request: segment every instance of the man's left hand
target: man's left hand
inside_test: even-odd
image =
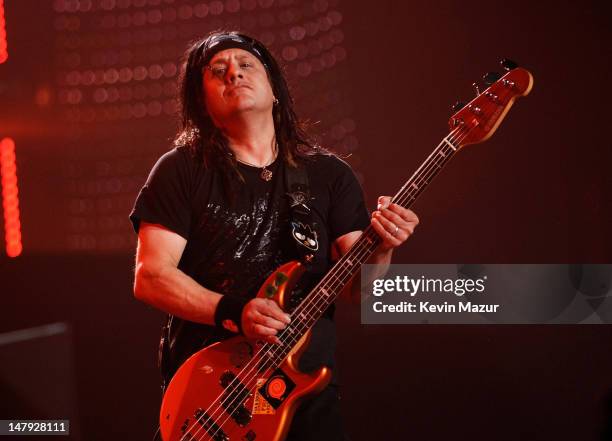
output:
[[[382,240],[380,247],[380,251],[388,251],[397,247],[407,240],[414,231],[419,222],[418,218],[414,212],[399,205],[391,203],[391,196],[382,196],[378,198],[378,205],[377,210],[372,213],[371,224]]]

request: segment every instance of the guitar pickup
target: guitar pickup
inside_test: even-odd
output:
[[[235,374],[230,371],[226,371],[221,375],[220,382],[225,391],[221,400],[223,408],[227,411],[235,422],[242,427],[246,426],[252,419],[252,415],[244,405],[244,403],[251,394],[245,385],[241,383]]]

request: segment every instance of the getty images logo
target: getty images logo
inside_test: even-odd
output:
[[[413,297],[420,293],[452,293],[457,296],[461,296],[472,293],[483,293],[485,289],[485,283],[487,276],[475,279],[427,278],[424,275],[419,278],[414,278],[399,275],[390,279],[383,278],[375,279],[372,284],[372,295],[379,297],[388,293],[404,293]]]

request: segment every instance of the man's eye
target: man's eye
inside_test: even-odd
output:
[[[221,76],[225,74],[226,70],[226,68],[222,67],[213,67],[212,66],[211,71],[215,76]]]
[[[252,67],[252,64],[247,62],[243,62],[245,63],[241,63],[241,67],[244,68],[248,68]]]

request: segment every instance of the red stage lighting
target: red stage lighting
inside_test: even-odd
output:
[[[16,168],[15,143],[11,138],[5,138],[0,141],[0,179],[2,190],[2,202],[4,217],[6,252],[9,257],[16,257],[21,254],[22,250],[21,232],[18,191]]]
[[[8,58],[8,51],[6,33],[5,19],[4,10],[4,0],[0,0],[0,64],[4,63]]]

